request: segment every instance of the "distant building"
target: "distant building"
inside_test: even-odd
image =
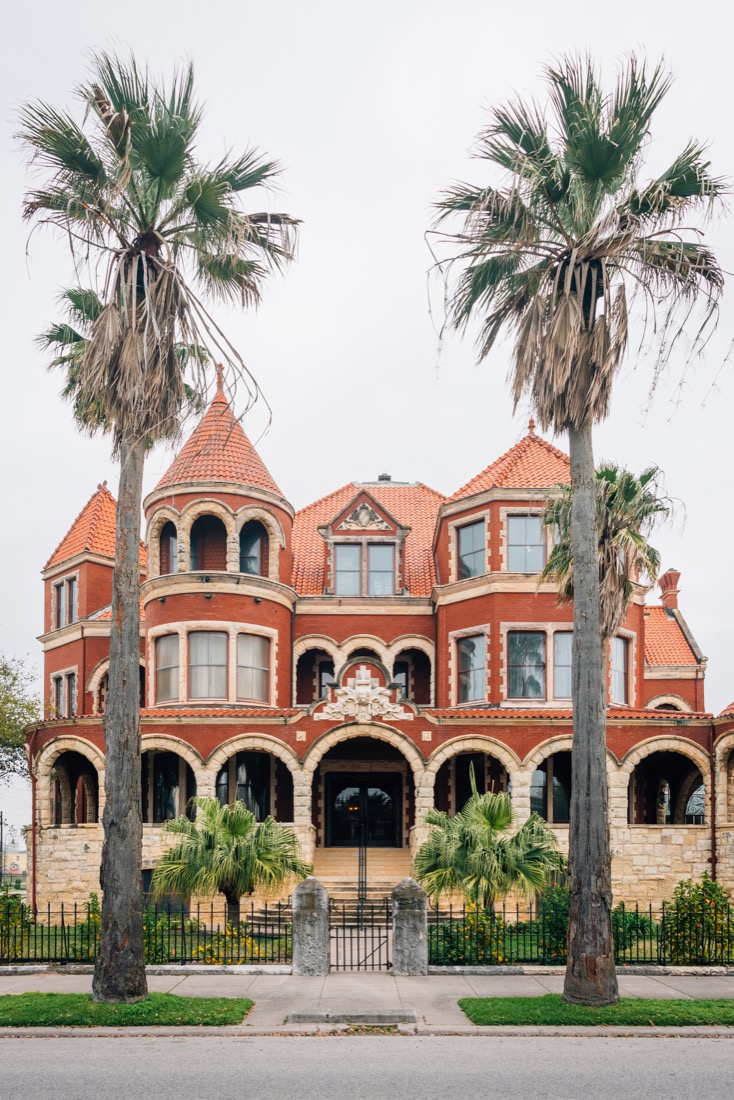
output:
[[[554,585],[538,581],[550,544],[539,516],[554,485],[569,478],[568,457],[535,434],[533,423],[521,441],[448,498],[424,485],[393,481],[386,473],[369,483],[349,483],[295,513],[254,449],[220,389],[191,437],[145,503],[146,545],[141,551],[141,689],[144,864],[148,874],[162,851],[162,821],[182,812],[193,793],[242,800],[259,816],[292,822],[317,875],[333,886],[353,882],[360,834],[370,849],[368,868],[374,888],[392,883],[408,871],[429,806],[455,811],[467,798],[472,765],[481,789],[510,789],[520,818],[540,812],[566,844],[571,782],[571,608],[558,606]],[[608,671],[608,749],[615,898],[660,901],[681,877],[715,870],[730,891],[734,885],[734,704],[715,719],[704,710],[705,661],[678,607],[678,572],[669,569],[660,580],[662,603],[648,607],[640,587],[610,649]],[[99,486],[45,566],[45,719],[29,735],[33,782],[33,882],[37,904],[80,898],[98,888],[104,761],[103,715],[107,686],[115,501],[104,484]]]

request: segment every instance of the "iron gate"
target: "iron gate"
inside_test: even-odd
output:
[[[387,970],[391,968],[392,918],[390,900],[386,898],[374,904],[360,899],[356,904],[330,901],[329,905],[330,917],[330,969],[335,970],[350,971],[355,970],[372,971]]]

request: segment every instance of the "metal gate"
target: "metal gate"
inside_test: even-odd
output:
[[[330,901],[330,966],[332,970],[351,971],[355,970],[372,971],[387,970],[391,968],[392,918],[390,900],[386,898],[374,904],[360,899],[356,904]]]

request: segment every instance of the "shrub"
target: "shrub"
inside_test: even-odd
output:
[[[163,911],[147,906],[144,911],[143,924],[144,949],[145,961],[150,964],[161,964],[169,962],[183,962],[197,955],[193,945],[202,935],[207,935],[199,921],[190,919],[183,912]]]
[[[495,965],[506,962],[504,943],[505,937],[505,924],[502,918],[491,910],[479,908],[474,903],[467,903],[462,919],[443,922],[431,929],[429,936],[430,962],[440,965]]]
[[[626,906],[624,902],[619,902],[612,910],[612,930],[615,953],[619,954],[629,950],[641,939],[651,939],[654,932],[654,925],[649,914],[644,912],[640,912],[638,907],[631,908]]]
[[[22,957],[27,940],[28,927],[32,920],[31,908],[24,904],[19,895],[7,893],[0,894],[0,960],[11,960]]]
[[[566,960],[570,897],[567,885],[555,883],[544,891],[540,898],[537,910],[538,948],[538,961],[564,963]]]
[[[664,912],[661,935],[661,948],[664,961],[680,964],[711,964],[731,962],[734,951],[734,922],[731,905],[723,888],[706,873],[699,882],[689,879],[680,881],[674,891],[673,901],[664,903]]]
[[[64,929],[64,935],[67,941],[66,952],[69,958],[79,960],[90,960],[96,957],[101,924],[101,908],[98,894],[92,891],[84,905],[86,913],[84,920]]]
[[[261,958],[261,952],[257,942],[249,935],[245,922],[238,925],[228,923],[223,931],[207,933],[205,940],[194,949],[194,956],[199,962],[217,965],[258,962]]]

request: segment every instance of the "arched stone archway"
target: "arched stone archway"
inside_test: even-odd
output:
[[[51,805],[51,777],[56,760],[66,752],[80,754],[96,769],[98,794],[97,819],[101,820],[105,799],[104,785],[105,767],[105,757],[101,750],[92,743],[81,737],[61,736],[43,746],[32,766],[37,783],[37,804],[38,823],[42,828],[52,826]],[[69,807],[70,809],[72,792],[68,790]]]
[[[427,831],[422,822],[423,816],[434,805],[436,797],[436,780],[442,766],[461,754],[483,754],[494,758],[505,770],[514,788],[515,778],[520,766],[519,758],[505,745],[486,735],[473,734],[455,738],[438,747],[431,755],[426,765],[420,791],[416,795],[416,808],[420,805],[422,813],[420,818],[416,818],[416,826],[422,839]]]
[[[636,793],[631,787],[631,782],[638,766],[654,754],[661,754],[662,760],[667,756],[672,755],[685,758],[698,769],[701,777],[694,782],[695,774],[685,777],[671,811],[674,820],[670,824],[680,825],[685,823],[685,801],[702,780],[704,788],[704,818],[709,819],[711,782],[708,754],[700,747],[683,738],[669,737],[656,737],[644,742],[633,749],[625,756],[620,765],[619,772],[620,785],[624,784],[625,800],[625,820],[633,824],[641,823],[629,819],[635,815],[630,809],[630,800],[635,798]]]
[[[734,730],[720,737],[716,744],[715,751],[716,818],[716,826],[734,825]]]

